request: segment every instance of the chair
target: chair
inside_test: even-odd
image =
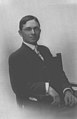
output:
[[[75,95],[77,98],[77,84],[76,83],[72,83],[71,81],[71,85],[73,90],[74,97]]]
[[[63,70],[62,60],[61,53],[57,53],[56,59],[58,60],[59,65]],[[70,82],[71,85],[73,90],[74,95],[77,97],[77,84],[76,83]]]

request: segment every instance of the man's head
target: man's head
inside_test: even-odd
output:
[[[41,32],[40,28],[40,24],[37,18],[33,16],[29,15],[24,17],[20,20],[19,27],[19,33],[23,39],[23,41],[28,43],[31,44],[36,44],[40,37],[40,32]]]

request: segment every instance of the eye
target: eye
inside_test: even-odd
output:
[[[31,31],[33,29],[30,27],[28,27],[23,30],[27,31]]]
[[[35,32],[36,31],[40,31],[40,28],[38,27],[34,27]]]
[[[31,31],[32,29],[37,32],[38,31],[40,31],[40,28],[38,27],[30,28],[32,27],[28,27],[22,30],[27,31]]]

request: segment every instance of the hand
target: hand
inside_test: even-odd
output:
[[[77,98],[70,92],[72,91],[66,91],[65,94],[64,101],[66,106],[75,106],[73,105],[77,104]]]
[[[60,101],[61,103],[60,99],[59,94],[58,96],[54,96],[53,98],[53,102],[51,104],[55,105],[56,106],[60,106]]]
[[[51,87],[49,87],[48,92],[48,94],[52,96],[53,98],[53,102],[51,104],[59,106],[60,104],[60,98],[58,93]]]

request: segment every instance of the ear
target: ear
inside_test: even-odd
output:
[[[22,31],[20,29],[18,32],[21,37],[22,37]]]
[[[41,30],[40,28],[40,32],[41,34]]]

